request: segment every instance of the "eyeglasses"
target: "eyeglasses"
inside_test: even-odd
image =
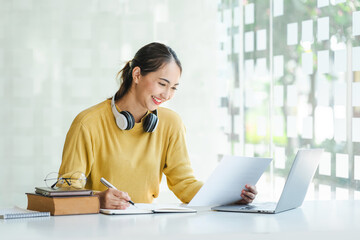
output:
[[[61,187],[70,187],[78,189],[84,188],[86,183],[87,179],[84,173],[79,171],[76,172],[68,173],[60,175],[56,172],[52,172],[47,175],[44,180],[46,184],[46,186],[53,189],[57,189]]]

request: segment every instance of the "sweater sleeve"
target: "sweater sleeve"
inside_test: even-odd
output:
[[[195,179],[191,166],[187,150],[185,138],[185,128],[181,122],[181,128],[174,133],[170,138],[169,144],[167,152],[165,161],[165,165],[163,171],[167,178],[167,184],[170,189],[183,203],[187,203],[191,201],[191,200],[199,190],[202,187],[203,183]]]
[[[70,128],[67,134],[64,146],[61,166],[60,167],[59,174],[63,175],[64,174],[69,175],[75,172],[79,171],[84,173],[88,178],[94,161],[94,157],[92,144],[91,137],[87,128],[79,121],[75,119]]]

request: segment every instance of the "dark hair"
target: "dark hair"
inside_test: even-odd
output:
[[[123,97],[130,89],[132,85],[132,71],[135,67],[139,67],[141,75],[144,76],[150,72],[154,72],[161,68],[165,64],[171,62],[173,59],[180,69],[180,73],[182,72],[182,68],[181,63],[176,54],[171,48],[161,43],[154,42],[144,46],[138,50],[133,59],[127,62],[125,66],[118,72],[117,77],[121,76],[120,77],[121,84],[120,89],[116,92],[115,97],[115,101]]]

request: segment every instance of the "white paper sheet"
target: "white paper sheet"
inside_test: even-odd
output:
[[[323,152],[322,157],[319,164],[319,174],[324,175],[330,176],[331,174],[331,153],[327,152]]]
[[[334,127],[334,137],[335,141],[339,142],[344,141],[346,141],[346,120],[342,118],[343,119],[335,119],[334,122],[335,126]]]
[[[234,37],[234,53],[239,53],[240,49],[240,36],[239,34],[235,34]]]
[[[274,56],[274,77],[277,78],[282,77],[284,74],[284,60],[283,55],[277,55],[279,56]]]
[[[313,117],[306,117],[303,119],[303,123],[302,136],[304,139],[312,139],[313,137]]]
[[[296,45],[298,42],[298,23],[289,23],[291,24],[287,24],[287,45]]]
[[[243,131],[242,118],[240,115],[235,115],[234,118],[234,133],[237,134],[242,134]]]
[[[233,18],[234,26],[239,26],[240,24],[240,8],[238,7],[234,7],[233,11],[234,15],[234,20]]]
[[[318,41],[327,40],[329,39],[329,17],[325,17],[323,18],[319,18],[317,22],[317,39]]]
[[[273,9],[273,16],[275,17],[283,15],[284,3],[284,1],[282,0],[274,0]]]
[[[258,118],[257,116],[257,135],[261,137],[262,137],[266,136],[267,130],[267,121],[266,117],[259,116]]]
[[[298,94],[296,85],[288,85],[287,88],[287,106],[294,107],[292,106],[297,106],[298,98]]]
[[[228,133],[229,135],[231,132],[231,117],[233,117],[229,114],[227,114],[223,116],[223,120],[225,121],[224,128],[224,133]]]
[[[360,82],[353,82],[352,85],[352,105],[353,107],[360,106]],[[360,59],[359,60],[360,62]]]
[[[337,177],[348,178],[348,174],[349,158],[348,154],[341,154],[337,153],[336,156],[336,175]]]
[[[248,59],[246,60],[245,61],[245,70],[246,76],[247,78],[251,78],[254,72],[254,60],[252,59]]]
[[[233,106],[235,107],[239,107],[242,105],[240,104],[243,98],[243,96],[240,90],[240,88],[234,88],[233,93],[234,93],[233,98]],[[236,118],[236,115],[235,116]]]
[[[225,39],[224,44],[224,50],[227,55],[230,55],[231,54],[232,48],[231,37],[229,36]]]
[[[320,74],[318,76],[317,74],[316,88],[315,95],[317,99],[317,104],[320,106],[329,106],[330,92],[330,85],[328,81],[325,77],[324,75]]]
[[[301,40],[304,42],[313,42],[313,20],[305,20],[307,21],[302,21],[302,36]]]
[[[345,0],[334,0],[334,2],[335,4],[344,3],[347,1]]]
[[[246,184],[255,185],[268,166],[272,159],[268,158],[255,158],[231,156],[224,156],[220,163],[199,191],[187,206],[207,206],[222,205],[231,203],[241,199],[240,195],[242,190]]]
[[[302,53],[302,69],[305,74],[312,74],[313,72],[313,53],[311,52],[305,52],[307,53]]]
[[[359,180],[360,180],[360,156],[356,156],[355,154],[354,159],[354,179]]]
[[[360,35],[360,11],[356,11],[358,12],[353,12],[352,25],[353,36],[357,36]]]
[[[273,122],[273,126],[274,136],[279,137],[285,136],[284,135],[284,117],[282,116],[274,116]]]
[[[318,0],[317,3],[317,7],[319,8],[324,7],[329,5],[329,0]]]
[[[254,51],[254,32],[250,31],[252,32],[245,32],[245,52],[250,52]]]
[[[322,142],[326,139],[332,139],[334,136],[334,124],[333,119],[332,121],[334,115],[332,107],[316,106],[314,115],[315,125],[314,129],[315,133],[316,142]]]
[[[352,70],[355,71],[360,71],[360,47],[353,47],[352,50]]]
[[[223,17],[224,23],[228,26],[232,25],[231,24],[232,18],[232,14],[230,9],[225,9],[223,12]]]
[[[329,71],[329,50],[326,50],[322,51],[318,51],[318,73],[328,73]]]
[[[255,92],[250,89],[246,89],[245,94],[245,106],[249,108],[257,106],[256,105],[256,99],[255,101],[254,96]]]
[[[346,72],[347,60],[347,58],[346,49],[341,49],[343,50],[338,50],[334,51],[334,72]]]
[[[216,28],[216,31],[219,43],[220,42],[225,42],[227,38],[227,26],[223,23],[219,21]]]
[[[288,116],[287,119],[287,136],[293,138],[297,137],[297,120],[296,116]]]
[[[267,42],[266,29],[261,29],[263,30],[259,30],[255,33],[257,34],[256,47],[258,51],[261,50],[265,50],[266,48]]]
[[[274,164],[276,168],[285,169],[286,156],[285,152],[285,148],[283,147],[275,147],[274,155],[275,163],[276,164]]]
[[[282,107],[284,104],[284,87],[281,85],[277,85],[279,86],[274,86],[274,105],[277,107]]]
[[[355,142],[360,142],[360,118],[353,118],[352,121],[352,141]]]
[[[342,82],[335,82],[334,85],[334,105],[346,105],[346,84]]]
[[[245,24],[250,24],[254,23],[254,4],[252,3],[245,5]]]
[[[259,76],[265,76],[267,73],[267,63],[266,58],[260,58],[256,59],[256,74]]]

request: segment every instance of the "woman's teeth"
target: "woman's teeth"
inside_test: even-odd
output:
[[[153,96],[152,97],[157,103],[161,103],[161,100],[158,99]]]

